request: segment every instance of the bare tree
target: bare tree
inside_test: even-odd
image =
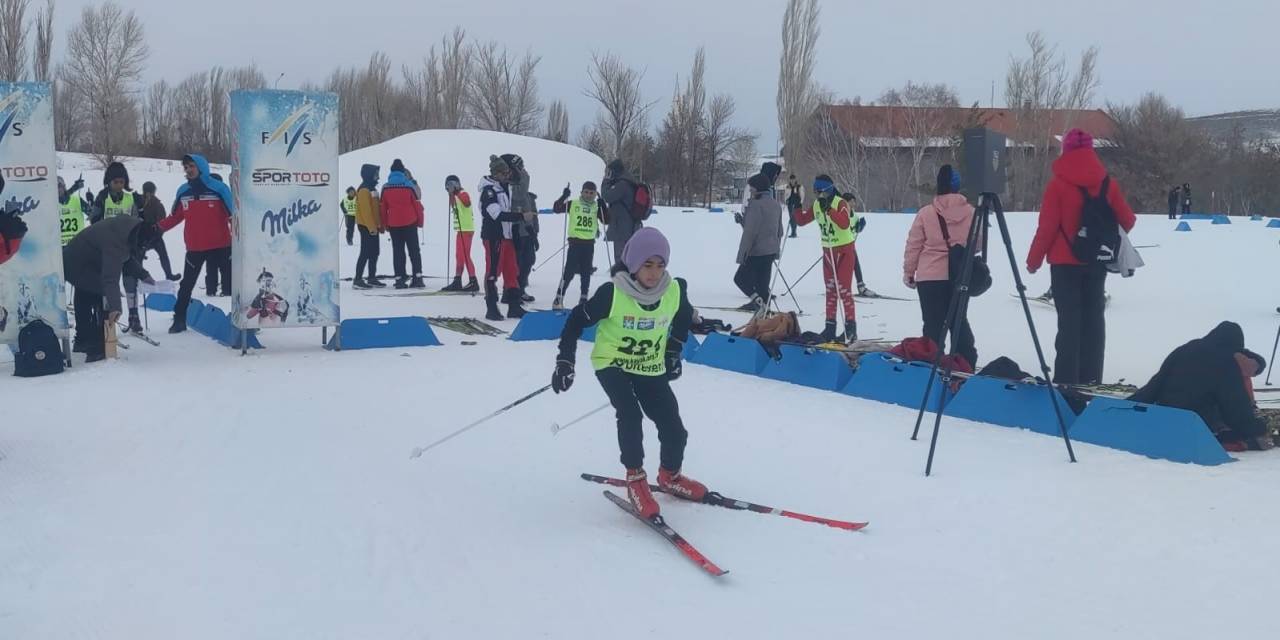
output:
[[[863,205],[870,201],[867,189],[868,151],[862,140],[865,132],[857,130],[849,131],[837,123],[826,110],[817,110],[812,114],[806,130],[806,146],[810,151],[808,158],[830,176],[841,188],[850,190]]]
[[[656,145],[656,155],[660,164],[652,174],[653,179],[666,185],[666,200],[670,203],[680,205],[692,204],[694,196],[702,191],[707,179],[702,174],[707,168],[701,159],[705,154],[705,105],[706,101],[705,80],[705,50],[700,47],[695,54],[689,75],[682,90],[678,83],[673,92],[670,108],[659,129]]]
[[[816,64],[816,49],[820,32],[820,8],[817,0],[789,0],[783,17],[780,65],[776,101],[779,132],[785,151],[787,163],[792,172],[806,179],[803,169],[806,165],[806,128],[812,113],[817,109],[819,89],[814,85],[813,76]]]
[[[957,108],[960,103],[955,90],[946,84],[919,84],[909,81],[903,88],[886,90],[880,98],[880,104],[899,108],[884,111],[891,118],[898,118],[910,141],[907,146],[910,156],[910,188],[905,191],[916,193],[918,197],[928,192],[929,183],[922,175],[922,162],[927,152],[932,148],[940,148],[944,145],[938,140],[950,133],[949,123],[944,116],[947,110]],[[896,129],[895,122],[888,122],[886,129],[891,132]],[[892,144],[887,147],[897,154],[897,144]]]
[[[555,100],[550,105],[547,112],[547,123],[545,132],[543,137],[547,139],[565,143],[568,143],[569,127],[569,118],[567,108],[563,102],[559,100]]]
[[[1054,112],[1066,109],[1084,109],[1090,105],[1099,82],[1096,70],[1098,51],[1096,47],[1088,49],[1082,55],[1075,74],[1068,71],[1065,58],[1055,45],[1048,43],[1043,34],[1037,30],[1025,36],[1029,54],[1024,58],[1011,57],[1006,77],[1005,97],[1009,109],[1015,120],[1014,137],[1018,144],[1014,150],[1011,168],[1011,203],[1015,208],[1035,205],[1046,181],[1056,145],[1054,136],[1066,132],[1053,130],[1062,124],[1055,124]]]
[[[54,0],[47,0],[46,6],[37,13],[36,22],[36,38],[33,46],[32,59],[32,77],[38,82],[47,82],[51,80],[51,62],[53,42],[53,20],[55,5]]]
[[[603,112],[603,122],[612,140],[609,157],[622,157],[624,142],[642,130],[646,115],[654,102],[644,103],[641,96],[640,83],[645,73],[628,66],[613,54],[599,54],[593,52],[589,75],[592,85],[583,93],[598,102]]]
[[[583,127],[578,133],[575,145],[596,155],[602,159],[611,157],[610,150],[611,141],[609,140],[608,127],[601,119],[597,119],[592,125]]]
[[[538,85],[535,72],[541,58],[528,52],[517,62],[506,49],[494,41],[473,48],[474,69],[468,93],[469,114],[475,126],[482,129],[525,135],[533,134],[537,129],[543,109],[537,98]]]
[[[705,128],[703,134],[705,142],[706,189],[705,204],[709,207],[712,200],[712,192],[717,179],[725,175],[732,166],[727,166],[731,149],[746,139],[754,139],[754,136],[739,128],[733,127],[731,122],[737,108],[732,97],[721,94],[714,97],[709,105],[704,123]]]
[[[413,129],[439,128],[438,124],[441,119],[440,82],[441,84],[439,55],[433,45],[424,58],[421,68],[411,69],[406,65],[402,70],[405,83],[404,92],[408,102],[409,116]]]
[[[171,129],[169,119],[173,114],[171,102],[172,93],[169,85],[164,79],[152,84],[147,93],[145,102],[141,111],[142,116],[140,124],[140,142],[145,152],[152,157],[167,157],[173,152]]]
[[[0,0],[0,81],[18,82],[27,79],[28,43],[30,26],[25,17],[31,0]]]
[[[439,72],[439,119],[436,124],[441,128],[456,129],[466,126],[466,114],[467,96],[472,67],[472,50],[465,45],[465,31],[460,27],[456,27],[452,33],[442,39]]]
[[[1148,92],[1135,105],[1109,105],[1108,110],[1116,124],[1113,141],[1118,147],[1111,158],[1117,178],[1122,181],[1126,195],[1134,206],[1159,210],[1169,190],[1212,163],[1209,139],[1186,121],[1184,112],[1159,95]]]
[[[79,151],[82,136],[83,124],[82,110],[76,108],[76,103],[67,96],[73,95],[67,88],[61,66],[54,78],[53,87],[54,133],[56,148],[66,151]]]
[[[72,27],[68,40],[66,68],[70,97],[86,110],[88,130],[95,155],[104,163],[112,161],[132,142],[136,133],[136,112],[132,99],[149,55],[142,23],[133,11],[126,11],[111,0],[99,6],[84,8],[79,22]]]

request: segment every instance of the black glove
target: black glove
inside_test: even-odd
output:
[[[677,348],[675,349],[668,349],[665,354],[666,378],[670,382],[678,379],[682,376],[682,350]],[[672,344],[680,344],[673,340]]]
[[[571,387],[574,381],[575,375],[575,365],[572,361],[558,360],[552,378],[552,387],[555,393],[567,392]]]
[[[734,219],[737,224],[742,225],[744,220],[742,215],[739,213],[734,213]]]
[[[855,226],[855,232],[861,233],[866,226],[866,218],[861,216]]]
[[[25,236],[28,228],[22,218],[13,211],[8,211],[0,210],[0,235],[6,240],[15,240],[20,239]]]
[[[566,186],[563,190],[560,199],[562,200],[566,200],[571,197],[572,193],[570,187]]]
[[[68,193],[72,193],[84,187],[84,182],[82,178],[76,180],[68,191]]]

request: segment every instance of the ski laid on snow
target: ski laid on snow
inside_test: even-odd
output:
[[[729,572],[720,568],[707,558],[672,528],[666,524],[661,515],[655,516],[651,519],[642,518],[627,500],[606,489],[602,494],[621,509],[647,525],[651,529],[660,535],[680,551],[685,556],[713,577],[719,577],[725,575]]]
[[[701,503],[729,509],[782,516],[806,522],[819,524],[849,531],[858,531],[868,526],[869,522],[854,522],[838,520],[809,515],[727,497],[715,492],[709,492]],[[626,482],[622,479],[583,473],[580,478],[589,481],[616,487],[626,487]],[[650,484],[651,490],[666,493],[659,485]]]
[[[153,346],[159,347],[161,343],[145,335],[144,333],[132,332],[128,330],[128,325],[119,322],[119,326],[124,330],[125,335],[127,335],[143,341]]]

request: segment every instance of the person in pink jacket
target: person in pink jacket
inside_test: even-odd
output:
[[[938,171],[936,195],[932,202],[918,211],[908,234],[904,254],[904,283],[909,287],[917,290],[923,319],[923,335],[932,338],[942,350],[947,342],[942,330],[951,301],[953,289],[948,266],[950,245],[965,245],[974,214],[974,208],[959,191],[961,175],[949,165],[943,165]],[[967,317],[960,318],[950,330],[957,352],[976,368],[977,356],[973,334]]]

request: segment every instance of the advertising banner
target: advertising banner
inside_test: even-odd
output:
[[[232,189],[236,207],[233,225],[232,323],[239,329],[336,326],[341,322],[339,295],[339,226],[332,222],[338,218],[338,107],[337,94],[265,90],[232,91],[230,104],[233,132]]]
[[[17,214],[26,225],[27,231],[22,240],[10,239],[0,257],[7,257],[0,265],[0,344],[17,343],[19,329],[34,320],[42,320],[64,337],[68,328],[60,232],[60,209],[57,197],[57,162],[54,144],[53,108],[50,84],[44,83],[0,83],[0,173],[5,181],[0,197],[0,209]]]

